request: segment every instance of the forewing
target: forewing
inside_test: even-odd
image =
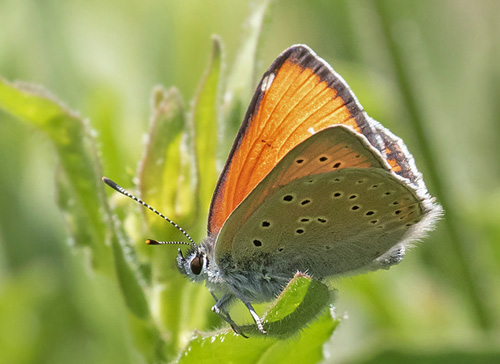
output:
[[[306,46],[296,45],[288,49],[279,56],[266,72],[258,86],[219,180],[213,197],[209,215],[208,232],[213,235],[218,232],[228,217],[236,207],[276,165],[287,153],[314,133],[333,125],[346,125],[367,138],[370,144],[384,153],[384,144],[376,132],[371,120],[366,115],[343,79],[331,69],[331,67]]]

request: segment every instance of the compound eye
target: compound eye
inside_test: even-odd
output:
[[[198,275],[201,273],[203,265],[203,257],[199,256],[195,256],[197,257],[193,258],[190,264],[190,268],[193,274]]]

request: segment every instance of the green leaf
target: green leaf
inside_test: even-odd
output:
[[[118,235],[117,236],[112,237],[112,247],[116,271],[119,285],[124,296],[126,304],[132,312],[139,318],[145,320],[149,318],[149,307],[143,289],[144,284],[143,284],[138,280],[139,274],[132,269],[133,265],[128,261],[122,244],[120,244]]]
[[[331,299],[331,294],[326,286],[303,274],[298,273],[287,286],[280,296],[273,304],[264,318],[265,328],[268,332],[265,336],[258,332],[254,325],[241,327],[242,331],[250,336],[249,340],[235,334],[230,329],[224,329],[212,334],[197,333],[178,358],[180,363],[191,363],[195,362],[212,363],[268,363],[285,362],[316,363],[322,359],[322,346],[330,337],[338,322],[332,316],[328,309]],[[295,347],[293,351],[289,351],[291,346]]]
[[[294,335],[315,318],[332,302],[334,297],[332,292],[322,283],[313,279],[305,274],[299,272],[295,276],[288,284],[277,299],[273,303],[265,314],[263,322],[267,335],[283,339]],[[245,334],[261,336],[261,334],[255,325],[242,326],[242,330]]]
[[[188,215],[194,204],[177,204],[178,199],[181,175],[181,144],[186,122],[183,101],[177,89],[172,88],[167,91],[163,87],[159,86],[154,89],[152,99],[152,110],[151,123],[145,153],[142,159],[139,172],[139,178],[141,197],[156,209],[165,213],[172,219],[177,219],[181,216]],[[164,228],[165,222],[156,216],[148,213],[147,217],[148,223],[158,230]]]
[[[161,87],[155,87],[152,98],[152,115],[145,155],[142,160],[139,173],[141,194],[144,200],[183,227],[197,220],[198,208],[195,154],[193,144],[193,125],[186,116],[182,99],[177,89],[173,88],[168,91]],[[188,319],[190,309],[189,305],[183,304],[186,288],[189,284],[177,270],[175,264],[177,249],[172,246],[148,246],[152,270],[152,304],[156,321],[166,340],[165,352],[167,356],[179,351],[181,334],[193,330]],[[150,228],[148,233],[153,233],[155,239],[173,241],[188,241],[181,232],[158,217],[145,211]],[[194,287],[191,291],[200,291],[203,287]]]
[[[200,188],[199,199],[201,202],[203,211],[207,211],[214,190],[218,175],[216,165],[216,156],[219,122],[220,99],[219,94],[222,63],[222,44],[219,37],[214,36],[213,39],[212,55],[206,72],[201,84],[193,105],[193,110],[192,114],[195,128],[195,147],[197,160],[202,163],[198,163],[199,175],[203,177],[199,179]]]
[[[74,213],[75,222],[72,226],[74,240],[79,246],[84,245],[90,247],[93,266],[98,270],[109,273],[112,266],[111,253],[109,247],[105,245],[108,230],[107,217],[107,205],[101,179],[101,168],[97,156],[94,139],[91,134],[90,128],[85,120],[70,110],[46,91],[39,87],[23,84],[12,84],[0,78],[0,107],[13,115],[44,132],[51,140],[58,154],[62,168],[61,173],[65,174],[64,190],[59,194],[59,201],[63,210],[67,211],[66,218]]]
[[[88,222],[85,213],[76,202],[74,198],[75,192],[66,173],[60,167],[56,174],[57,196],[57,202],[65,222],[66,228],[71,237],[70,244],[75,247],[82,247],[90,244],[94,238],[93,234],[92,227]]]
[[[0,79],[0,106],[12,114],[43,131],[51,139],[60,159],[61,167],[57,177],[58,187],[58,200],[71,233],[77,246],[87,246],[91,248],[93,266],[96,270],[110,274],[115,266],[119,285],[122,290],[127,305],[135,315],[144,319],[148,317],[149,313],[146,299],[134,267],[134,255],[123,251],[125,243],[120,244],[118,239],[122,236],[120,230],[113,225],[104,191],[104,185],[101,180],[101,172],[94,141],[87,123],[44,90],[25,85],[14,85]],[[112,235],[112,250],[107,246],[105,241]]]

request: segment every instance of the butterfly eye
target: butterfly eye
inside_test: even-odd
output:
[[[197,257],[193,258],[190,264],[190,268],[193,274],[198,275],[200,274],[203,266],[203,257],[199,256],[195,256]]]

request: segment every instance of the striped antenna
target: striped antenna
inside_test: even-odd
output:
[[[167,245],[171,244],[184,245],[193,245],[191,244],[186,242],[166,241],[157,241],[152,239],[148,239],[145,243],[148,245]]]
[[[174,222],[152,207],[140,199],[136,197],[120,186],[110,179],[105,177],[102,177],[103,182],[118,192],[132,199],[141,204],[153,212],[161,217],[172,225],[176,228],[183,234],[184,234],[191,243],[183,242],[159,242],[155,240],[150,239],[146,241],[147,244],[152,245],[175,244],[191,245],[194,247],[198,247],[194,241],[186,231]]]

